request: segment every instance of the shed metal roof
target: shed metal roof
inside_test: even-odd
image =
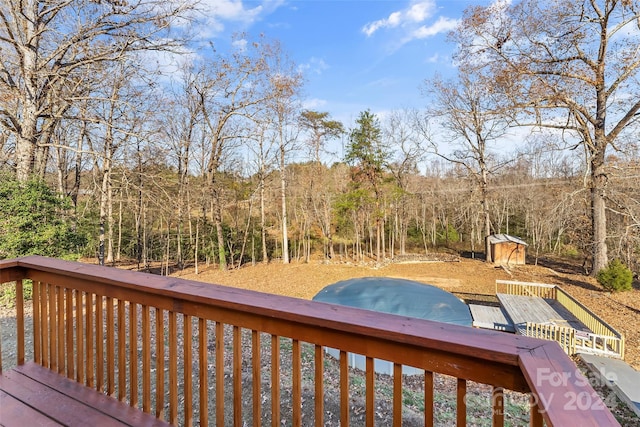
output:
[[[500,243],[508,243],[508,242],[520,244],[525,246],[529,245],[521,239],[520,238],[505,234],[495,234],[489,236],[489,243],[493,244]]]

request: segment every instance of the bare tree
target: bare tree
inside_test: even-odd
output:
[[[501,104],[501,96],[493,90],[488,81],[481,77],[471,75],[461,71],[455,81],[444,81],[438,77],[425,83],[426,92],[434,102],[427,113],[429,119],[436,123],[438,130],[433,133],[426,132],[431,149],[435,154],[448,161],[464,167],[477,185],[484,222],[484,234],[485,238],[491,234],[491,223],[489,203],[489,175],[502,165],[491,162],[491,146],[506,134],[508,126]],[[487,239],[485,250],[487,261],[491,261],[490,252]]]
[[[88,111],[89,116],[84,117],[84,121],[90,122],[93,129],[93,134],[88,141],[90,150],[94,155],[95,170],[100,172],[99,210],[100,214],[99,249],[98,258],[101,265],[114,262],[114,231],[115,227],[113,210],[114,194],[114,170],[118,165],[118,155],[122,155],[123,147],[139,132],[146,108],[141,103],[143,98],[133,83],[137,69],[130,64],[123,63],[118,66],[111,68],[109,73],[104,73],[104,87],[95,93],[92,109]]]
[[[282,234],[283,239],[282,246],[282,260],[284,264],[288,264],[290,259],[289,252],[288,221],[286,196],[287,178],[286,174],[287,156],[295,147],[299,131],[300,92],[303,84],[302,75],[296,69],[295,64],[288,59],[281,49],[279,44],[268,45],[269,81],[269,102],[265,105],[273,118],[271,122],[273,135],[278,147],[278,156],[280,175],[280,186]]]
[[[226,269],[227,261],[225,251],[226,246],[222,226],[222,205],[223,189],[218,183],[218,175],[226,154],[250,134],[250,122],[255,121],[263,105],[271,96],[269,88],[270,78],[266,57],[272,53],[267,42],[261,43],[249,43],[249,50],[239,49],[226,56],[220,55],[199,65],[193,87],[197,97],[198,107],[203,117],[204,133],[207,154],[204,159],[208,186],[212,199],[213,205],[212,215],[216,230],[218,258],[220,269]]]
[[[564,135],[577,146],[581,146],[586,154],[588,170],[587,186],[591,195],[593,275],[608,263],[606,209],[608,174],[606,166],[606,153],[608,148],[619,149],[621,137],[635,129],[640,108],[640,86],[637,82],[640,71],[640,59],[638,23],[640,16],[640,5],[637,1],[591,0],[568,2],[524,0],[516,3],[497,2],[489,6],[468,8],[462,23],[452,37],[460,48],[457,57],[462,67],[488,72],[502,89],[510,95],[511,106],[520,124],[556,129],[560,138]]]
[[[410,176],[417,173],[417,166],[424,154],[424,149],[421,145],[421,138],[414,124],[418,112],[414,110],[401,110],[392,112],[383,122],[383,137],[390,147],[394,147],[395,151],[393,160],[387,165],[395,180],[396,188],[392,195],[394,200],[393,207],[393,231],[391,235],[390,250],[393,258],[396,239],[399,239],[400,254],[404,255],[406,251],[406,242],[409,208],[408,203],[411,196],[409,186]]]
[[[331,216],[333,198],[330,193],[332,189],[325,187],[325,182],[319,181],[321,177],[327,174],[321,160],[321,152],[325,150],[325,146],[328,140],[337,138],[343,135],[345,131],[342,122],[331,120],[328,112],[319,112],[305,109],[300,116],[300,126],[308,132],[307,143],[311,153],[311,157],[314,162],[313,167],[315,179],[309,179],[309,194],[315,215],[325,240],[324,256],[330,258],[335,256],[333,245],[333,236]]]
[[[169,37],[167,30],[177,18],[184,15],[192,6],[180,0],[174,1],[161,0],[122,2],[90,2],[82,0],[69,0],[57,2],[38,0],[6,0],[0,6],[0,47],[2,54],[0,61],[0,93],[6,94],[8,102],[0,99],[0,124],[15,135],[15,152],[14,161],[18,180],[24,181],[46,163],[49,139],[59,118],[74,100],[76,82],[91,73],[98,64],[118,61],[131,52],[172,48],[177,41]]]
[[[185,217],[186,215],[189,233],[189,242],[194,249],[194,255],[196,270],[198,265],[197,254],[197,246],[199,242],[194,242],[191,213],[192,207],[190,177],[196,172],[192,168],[192,160],[194,143],[203,132],[199,123],[202,117],[201,108],[201,99],[195,90],[196,78],[191,68],[187,66],[183,70],[178,86],[169,98],[165,100],[166,104],[163,109],[163,126],[161,126],[162,134],[171,145],[173,157],[172,162],[177,167],[177,201],[176,206],[177,212],[176,229],[177,233],[176,240],[176,253],[178,268],[183,268],[185,259],[183,244]],[[196,218],[196,228],[199,228],[199,220]]]
[[[260,227],[262,254],[262,263],[269,263],[269,255],[267,247],[267,232],[266,191],[266,181],[268,176],[271,172],[271,164],[277,160],[274,152],[276,148],[272,139],[268,137],[268,120],[264,118],[257,121],[250,138],[248,139],[251,143],[249,147],[254,154],[255,171],[258,181],[258,189],[260,209]]]

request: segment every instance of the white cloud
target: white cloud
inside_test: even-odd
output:
[[[439,53],[435,53],[435,54],[427,58],[425,62],[428,63],[436,63],[440,62],[441,58],[441,56]]]
[[[368,37],[372,35],[381,28],[394,28],[414,25],[419,24],[432,17],[436,8],[435,0],[414,0],[410,6],[402,10],[391,13],[387,18],[378,20],[367,24],[362,28],[362,32]]]
[[[229,23],[235,23],[249,26],[271,13],[279,7],[284,4],[284,0],[268,0],[252,1],[251,4],[258,3],[253,8],[247,5],[248,1],[244,0],[202,0],[199,4],[200,15],[195,17],[199,24],[197,34],[204,39],[215,36],[225,30],[225,25]]]
[[[427,2],[420,2],[412,5],[406,13],[408,19],[414,22],[422,22],[432,16],[433,12],[435,8],[435,3],[431,1]]]
[[[211,13],[222,19],[238,21],[250,21],[259,13],[261,6],[250,9],[246,8],[242,1],[234,0],[214,0],[213,2],[209,1],[203,3]]]
[[[410,39],[421,39],[436,35],[440,33],[447,32],[453,30],[457,26],[459,22],[458,20],[440,16],[436,22],[430,25],[424,25],[415,30],[411,34]]]
[[[363,32],[368,36],[370,36],[380,28],[384,25],[383,21],[375,21],[375,22],[367,24],[362,28],[362,32]]]
[[[323,107],[327,105],[327,101],[323,99],[315,98],[314,98],[303,101],[303,108],[309,110],[316,110]]]
[[[458,20],[442,16],[436,17],[437,9],[435,0],[413,0],[408,7],[390,14],[387,18],[371,22],[362,27],[362,31],[368,38],[381,29],[396,30],[397,37],[394,43],[394,50],[407,43],[413,40],[431,37],[453,30],[458,24]]]
[[[199,54],[191,49],[183,48],[176,52],[160,51],[148,51],[138,53],[140,63],[144,64],[149,69],[160,73],[159,81],[169,81],[172,77],[180,74],[185,69],[200,58]]]
[[[394,79],[386,77],[371,81],[366,84],[367,88],[368,87],[382,88],[391,87],[397,84],[397,81]]]
[[[242,39],[238,40],[234,40],[232,43],[233,46],[240,52],[245,52],[246,50],[247,45],[248,41],[245,39]]]
[[[311,57],[308,62],[300,64],[298,67],[299,71],[306,74],[312,73],[313,74],[319,75],[329,68],[328,64],[321,58]]]

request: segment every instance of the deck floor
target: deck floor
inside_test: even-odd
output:
[[[475,304],[469,304],[469,306],[473,320],[473,326],[485,329],[489,329],[510,332],[516,332],[513,324],[502,307],[498,307]]]
[[[563,309],[555,300],[548,300],[535,296],[527,296],[504,294],[498,294],[497,296],[500,303],[513,323],[517,333],[523,334],[526,330],[526,322],[545,324],[554,324],[559,326],[570,327],[579,330],[587,330],[584,325],[567,310]]]
[[[161,427],[170,425],[126,404],[59,375],[35,363],[28,363],[5,372],[0,377],[0,425],[7,427],[40,426],[130,426]]]

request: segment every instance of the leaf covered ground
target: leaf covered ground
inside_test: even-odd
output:
[[[211,283],[306,299],[310,299],[326,286],[340,281],[358,277],[370,277],[379,276],[409,279],[436,286],[456,294],[463,299],[467,297],[474,299],[484,295],[495,296],[495,281],[499,279],[558,284],[626,337],[626,361],[640,371],[640,290],[636,284],[632,291],[611,294],[603,291],[594,279],[579,273],[579,266],[566,261],[550,260],[539,261],[539,265],[525,265],[507,269],[473,259],[445,257],[446,261],[433,261],[434,257],[421,261],[417,259],[403,262],[391,262],[378,267],[374,265],[357,265],[349,263],[330,263],[320,262],[281,264],[276,261],[268,264],[262,264],[224,271],[213,268],[200,267],[201,272],[197,275],[190,269],[175,273],[176,276]]]
[[[408,279],[437,286],[455,294],[464,299],[490,299],[496,293],[495,281],[499,279],[558,284],[626,337],[626,362],[640,370],[640,291],[636,285],[632,291],[611,294],[603,291],[593,278],[581,274],[580,266],[570,262],[548,259],[540,261],[538,265],[528,265],[511,268],[498,267],[479,260],[436,256],[387,263],[382,266],[319,262],[282,264],[275,262],[225,271],[214,268],[206,268],[196,275],[193,270],[177,271],[176,276],[229,286],[306,299],[310,299],[326,286],[340,281],[358,277],[388,277]],[[595,381],[594,386],[623,426],[640,426],[640,420],[624,405],[619,402],[607,387]],[[477,414],[478,425],[484,425],[481,421],[483,414]],[[583,372],[590,378],[591,374],[581,365]],[[512,419],[513,425],[520,425],[519,421]],[[446,389],[449,380],[442,380]],[[445,410],[444,414],[454,412]],[[521,422],[526,426],[526,419]]]

